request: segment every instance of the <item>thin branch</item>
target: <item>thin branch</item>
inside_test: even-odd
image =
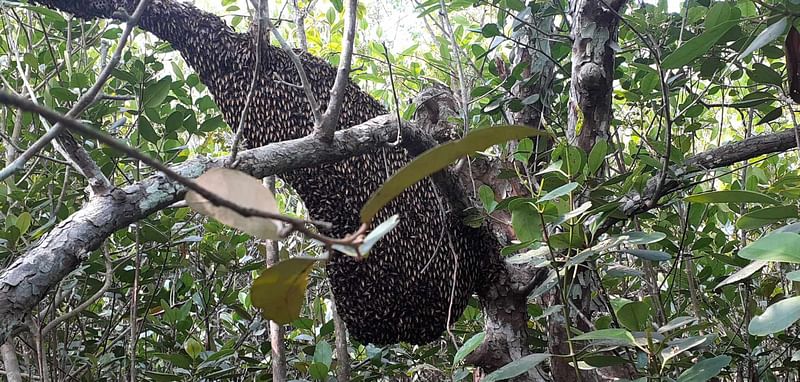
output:
[[[46,119],[62,123],[69,129],[84,136],[99,140],[110,147],[121,152],[134,159],[138,160],[159,171],[189,189],[196,192],[214,205],[228,208],[246,217],[259,217],[277,220],[287,223],[290,229],[285,234],[294,231],[300,232],[310,238],[315,239],[329,245],[339,244],[344,245],[353,245],[354,236],[341,239],[336,239],[319,234],[307,228],[307,224],[316,223],[292,217],[251,208],[246,208],[226,199],[222,198],[191,180],[179,174],[172,169],[98,130],[92,129],[83,125],[74,119],[65,116],[20,97],[15,96],[0,91],[0,103],[15,106],[24,110],[40,114]]]
[[[300,49],[306,52],[308,51],[307,40],[305,28],[305,18],[308,14],[308,10],[311,5],[310,3],[306,8],[307,9],[302,9],[299,7],[298,0],[292,0],[292,5],[294,9],[295,14],[295,18],[294,20],[296,29],[296,33]]]
[[[265,17],[264,6],[264,0],[257,0],[255,23],[254,37],[256,41],[254,53],[255,57],[251,80],[243,109],[240,116],[237,130],[234,139],[232,143],[230,160],[228,166],[234,166],[239,150],[239,146],[245,130],[245,125],[249,109],[257,82],[261,61],[261,50],[263,38],[262,29]]]
[[[448,16],[446,5],[444,0],[439,0],[440,8],[439,13],[445,28],[444,29],[450,40],[451,45],[455,55],[458,77],[460,87],[459,92],[461,96],[461,109],[464,129],[463,134],[467,134],[469,130],[469,92],[467,88],[465,75],[461,59],[461,52],[454,35],[453,29]]]
[[[402,121],[400,113],[400,104],[398,100],[397,93],[394,81],[394,78],[392,66],[388,49],[385,43],[383,43],[384,52],[389,74],[390,83],[392,91],[393,99],[394,99],[396,116],[398,121]],[[388,145],[391,147],[399,145],[402,141],[401,129],[399,127],[398,130],[397,139],[393,142]]]
[[[318,124],[322,117],[320,111],[320,107],[313,93],[313,90],[305,70],[301,61],[298,56],[294,52],[289,44],[280,34],[269,19],[268,17],[265,21],[266,21],[268,27],[282,48],[287,54],[293,63],[299,75],[302,86],[310,105],[312,113],[314,117],[315,124]]]
[[[104,283],[98,291],[82,303],[69,312],[56,318],[46,325],[41,331],[41,336],[44,337],[53,329],[62,323],[76,316],[90,306],[105,294],[110,288],[114,279],[113,268],[113,263],[106,248],[103,249],[103,257],[105,266]]]
[[[81,208],[49,232],[22,256],[0,272],[0,344],[24,325],[25,318],[60,281],[79,266],[85,254],[95,250],[113,233],[182,199],[186,189],[184,185],[162,173],[157,173],[142,181],[91,199]],[[334,144],[326,144],[311,136],[274,143],[240,153],[238,169],[258,178],[304,168],[316,167],[376,151],[393,139],[398,125],[394,117],[382,115],[356,126],[335,132]],[[228,157],[210,158],[200,156],[186,161],[171,168],[173,173],[178,173],[187,178],[195,178],[212,168],[222,167]],[[417,151],[422,150],[421,140],[408,139],[404,147]],[[425,135],[409,124],[404,124],[405,135],[411,137]],[[48,263],[48,268],[39,265]]]
[[[137,6],[132,16],[127,20],[127,24],[116,49],[110,61],[99,75],[93,85],[77,102],[68,112],[67,116],[73,118],[77,116],[93,103],[120,60],[128,39],[133,30],[139,21],[150,0],[141,0]],[[0,180],[3,180],[15,172],[23,168],[26,162],[32,157],[37,154],[48,144],[62,133],[64,126],[57,123],[25,151],[13,162],[0,171]],[[97,179],[99,184],[99,188],[107,188],[111,185],[108,179]],[[35,104],[35,94],[31,93],[31,98]],[[102,171],[98,173],[102,176]]]
[[[314,131],[314,135],[323,141],[328,143],[332,142],[334,132],[338,124],[339,116],[341,112],[346,89],[349,82],[349,76],[353,53],[357,18],[357,12],[358,0],[347,0],[347,11],[345,15],[344,35],[342,42],[342,49],[335,79],[331,92],[327,108],[321,118],[316,120],[316,125]]]

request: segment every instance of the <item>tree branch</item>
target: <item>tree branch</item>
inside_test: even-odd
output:
[[[355,38],[358,0],[348,0],[347,7],[347,12],[345,16],[344,35],[342,41],[342,49],[335,79],[331,92],[327,108],[320,120],[317,121],[315,128],[314,135],[325,142],[332,142],[333,134],[338,124],[346,89],[349,82],[349,77]]]
[[[29,251],[0,273],[0,343],[4,343],[11,332],[23,325],[25,317],[44,298],[46,294],[79,265],[86,253],[97,249],[108,236],[130,224],[181,200],[186,190],[186,186],[159,173],[131,186],[116,189],[92,199],[81,209],[62,222]],[[336,132],[332,144],[326,144],[313,137],[306,137],[294,140],[278,142],[256,149],[244,151],[239,154],[238,169],[259,178],[300,168],[316,167],[371,152],[394,140],[398,124],[392,116],[379,116],[360,125]],[[199,157],[170,168],[175,173],[186,178],[194,179],[212,168],[223,166],[228,157],[216,158]],[[413,127],[403,134],[414,136]],[[404,123],[404,128],[408,128],[409,124]]]
[[[797,147],[794,129],[789,129],[778,133],[762,134],[731,143],[697,154],[686,159],[682,165],[672,167],[672,173],[663,184],[661,189],[657,194],[658,178],[652,178],[648,181],[642,193],[634,196],[625,198],[621,211],[627,219],[658,207],[657,201],[662,197],[681,189],[685,183],[684,181],[703,172],[727,166],[768,154],[785,152]],[[609,230],[612,226],[625,219],[610,218],[595,232],[594,237],[598,237]]]

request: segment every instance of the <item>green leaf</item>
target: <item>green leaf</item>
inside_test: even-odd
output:
[[[704,24],[706,28],[712,28],[717,26],[730,19],[731,13],[731,6],[728,4],[723,2],[719,2],[712,5],[709,9],[706,16]]]
[[[287,324],[299,317],[308,281],[308,275],[316,262],[322,259],[305,257],[295,257],[280,262],[265,270],[253,283],[251,290],[251,300],[253,305],[261,309],[264,317],[280,324]]]
[[[800,271],[791,271],[793,272],[789,272],[785,275],[787,279],[793,281],[800,282]]]
[[[523,138],[525,139],[520,140],[517,146],[516,152],[514,154],[515,159],[520,161],[527,165],[530,157],[533,151],[534,146],[532,140],[528,138]]]
[[[783,112],[782,107],[775,107],[770,111],[765,114],[764,115],[755,125],[759,125],[771,122],[775,120],[776,119],[781,117]]]
[[[333,352],[331,347],[328,342],[323,340],[323,341],[318,342],[315,348],[314,357],[313,356],[314,361],[323,364],[328,367],[331,365]]]
[[[309,372],[314,380],[325,380],[327,376],[329,371],[329,367],[321,363],[317,362],[313,362],[309,368]]]
[[[541,218],[538,211],[529,203],[526,202],[517,204],[512,210],[512,227],[513,227],[518,239],[523,242],[527,242],[541,239]]]
[[[496,208],[498,204],[495,198],[494,191],[488,186],[484,184],[480,186],[478,191],[479,197],[481,201],[487,212],[491,213]]]
[[[479,98],[485,95],[490,92],[493,88],[494,87],[486,86],[478,86],[474,88],[473,88],[470,94],[472,98]]]
[[[752,80],[758,83],[765,84],[771,84],[779,86],[782,82],[782,76],[776,71],[772,68],[768,66],[761,63],[754,63],[751,69],[747,71],[748,77]]]
[[[475,334],[460,347],[454,357],[453,365],[458,365],[460,361],[470,354],[481,344],[482,344],[485,338],[485,332],[480,332]]]
[[[579,186],[579,184],[575,182],[571,182],[557,188],[549,192],[540,198],[536,203],[539,203],[555,199],[565,195],[569,194]]]
[[[744,258],[752,260],[781,262],[796,263],[800,263],[800,252],[797,251],[800,246],[800,235],[789,232],[773,232],[753,242],[738,252],[738,256]]]
[[[502,34],[497,24],[493,23],[489,23],[484,25],[481,29],[481,34],[485,37],[489,38],[499,36],[503,35]]]
[[[706,359],[697,363],[689,369],[683,372],[677,379],[678,382],[704,382],[718,375],[722,370],[722,369],[730,364],[731,357],[726,355],[722,355],[710,359]]]
[[[620,324],[631,331],[642,331],[646,329],[650,315],[650,308],[649,304],[642,302],[632,302],[627,304],[626,304],[616,312]]]
[[[752,319],[748,328],[748,332],[753,335],[760,336],[764,336],[785,330],[797,321],[800,317],[800,295],[795,297],[787,298],[769,306],[761,315],[757,316]]]
[[[666,261],[672,258],[668,253],[661,251],[654,250],[636,249],[625,249],[618,251],[620,252],[627,253],[632,255],[646,260],[655,261]]]
[[[152,125],[147,118],[140,118],[138,122],[138,131],[142,138],[143,138],[150,142],[155,143],[161,138],[156,132]]]
[[[727,277],[714,288],[716,290],[726,285],[737,283],[747,279],[754,274],[762,269],[768,262],[762,261],[754,261],[749,264],[743,268]]]
[[[20,235],[24,235],[30,227],[32,222],[32,218],[30,214],[26,211],[20,214],[17,218],[15,225],[18,229]]]
[[[799,214],[795,206],[774,206],[752,211],[741,216],[736,222],[736,227],[740,229],[749,230],[756,229],[777,222],[777,221],[789,218],[797,218]]]
[[[784,33],[788,25],[788,16],[787,16],[780,19],[776,22],[765,29],[738,55],[738,59],[741,60],[756,50],[762,48],[776,39]]]
[[[149,85],[144,89],[141,102],[144,108],[154,107],[162,104],[169,92],[172,83],[172,79],[170,76],[166,76],[158,81]]]
[[[602,329],[586,333],[572,338],[573,341],[611,341],[635,346],[636,342],[634,337],[628,330],[624,329],[613,328],[611,329]]]
[[[187,353],[192,359],[196,359],[199,354],[204,350],[203,346],[196,340],[191,336],[184,344],[184,348]]]
[[[393,230],[399,223],[399,215],[392,215],[390,218],[383,222],[370,232],[364,239],[363,243],[359,246],[358,251],[355,251],[353,247],[344,245],[334,244],[332,248],[353,257],[366,257],[369,253],[372,247],[381,239]]]
[[[664,58],[662,62],[663,69],[673,69],[681,67],[689,63],[693,60],[709,51],[728,30],[738,23],[738,20],[729,20],[713,28],[707,30],[703,33],[689,40]]]
[[[397,172],[376,191],[361,209],[361,223],[369,223],[382,208],[406,189],[426,177],[444,168],[459,158],[477,151],[483,150],[493,145],[516,139],[520,139],[532,136],[549,136],[549,134],[541,130],[516,126],[503,126],[473,130],[462,139],[449,142],[427,151],[417,157]]]
[[[544,353],[538,353],[534,354],[531,354],[511,362],[493,372],[481,380],[484,382],[492,382],[510,379],[525,373],[550,357],[550,354]]]
[[[637,231],[631,231],[629,232],[623,233],[620,237],[624,243],[639,245],[649,244],[658,242],[664,239],[667,235],[662,232],[652,232],[648,233]]]
[[[590,174],[594,175],[598,171],[602,165],[604,160],[607,153],[608,145],[607,141],[603,140],[598,140],[593,147],[589,155],[588,160],[588,170]]]
[[[671,341],[662,349],[660,353],[662,360],[662,367],[667,364],[669,360],[684,352],[696,347],[707,342],[713,335],[711,336],[695,336],[686,338],[682,338]]]
[[[780,204],[780,202],[764,194],[752,191],[738,190],[728,190],[726,191],[713,191],[687,196],[685,200],[692,203],[700,203],[704,204],[709,203],[751,203],[774,204]]]

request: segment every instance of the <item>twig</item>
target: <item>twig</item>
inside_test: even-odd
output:
[[[287,382],[286,351],[284,342],[285,332],[284,327],[280,324],[270,320],[269,325],[269,334],[271,346],[272,362],[272,374],[274,382]],[[280,254],[277,241],[264,241],[265,251],[265,262],[268,267],[280,262]],[[275,176],[266,177],[264,182],[271,192],[275,193]]]
[[[342,239],[337,239],[319,234],[307,228],[306,224],[324,225],[324,223],[309,221],[275,213],[268,212],[252,208],[243,207],[219,196],[153,159],[102,132],[85,126],[74,119],[70,118],[23,98],[0,91],[0,103],[15,106],[24,110],[42,115],[46,119],[63,123],[69,129],[84,136],[99,140],[111,148],[119,151],[134,159],[138,160],[157,170],[187,188],[196,192],[214,205],[230,209],[245,217],[258,217],[282,221],[289,225],[286,234],[293,231],[299,232],[310,238],[317,240],[327,245],[341,245],[356,246],[357,235],[346,237]]]
[[[308,51],[306,34],[305,27],[305,18],[308,14],[308,10],[311,5],[310,3],[303,11],[299,6],[298,0],[292,0],[292,5],[294,9],[295,13],[295,20],[296,33],[300,49],[306,52]]]
[[[393,142],[387,144],[388,146],[393,147],[399,145],[402,141],[402,137],[401,133],[402,127],[402,119],[400,113],[400,106],[397,95],[395,85],[393,78],[393,73],[392,66],[388,49],[384,41],[383,45],[385,56],[388,68],[389,74],[390,83],[394,100],[398,125],[398,130],[397,139]]]
[[[226,165],[230,167],[235,165],[239,150],[239,145],[244,133],[246,120],[248,115],[249,108],[252,100],[259,73],[261,57],[261,46],[263,40],[262,31],[262,27],[265,18],[263,10],[264,8],[264,0],[257,0],[255,27],[255,37],[256,41],[255,48],[255,60],[252,72],[252,76],[245,102],[240,117],[235,137],[232,143],[230,159]]]
[[[354,46],[358,0],[348,0],[347,5],[347,10],[345,17],[344,34],[342,44],[342,49],[334,83],[330,93],[330,97],[326,110],[320,119],[317,119],[314,131],[315,136],[324,142],[328,143],[332,142],[334,133],[337,126],[342,107],[345,91],[349,81],[349,76]]]
[[[265,20],[269,29],[282,48],[287,54],[295,66],[301,81],[302,86],[310,105],[313,116],[314,116],[315,124],[322,119],[320,111],[320,107],[313,93],[313,90],[302,63],[298,56],[294,52],[289,44],[280,34],[268,18]]]
[[[56,318],[47,324],[41,331],[41,335],[44,337],[53,329],[62,323],[76,316],[90,306],[105,294],[110,288],[114,279],[113,270],[113,264],[108,252],[107,246],[102,250],[105,266],[104,283],[98,291],[82,303],[70,311]]]
[[[461,60],[461,53],[454,34],[448,15],[446,5],[444,0],[439,0],[440,6],[439,14],[445,27],[445,31],[449,38],[452,46],[452,49],[455,54],[460,91],[462,108],[462,114],[464,129],[463,134],[466,135],[469,130],[469,117],[468,113],[469,97],[469,92],[467,89],[463,66]]]
[[[95,99],[120,60],[123,50],[132,31],[139,21],[146,7],[150,0],[141,0],[137,6],[132,16],[127,20],[127,24],[119,43],[110,62],[105,66],[103,70],[98,76],[94,84],[77,102],[66,115],[71,118],[75,117],[85,110]],[[0,180],[5,179],[13,173],[22,169],[28,160],[40,151],[63,131],[64,127],[58,123],[47,132],[25,151],[13,162],[0,171]],[[106,188],[110,185],[109,179],[100,179],[100,183]],[[35,94],[31,92],[31,98],[35,104]]]
[[[345,324],[336,307],[336,302],[331,293],[331,305],[332,319],[334,324],[335,344],[337,359],[337,363],[336,380],[339,382],[349,382],[351,377],[350,355],[348,350],[347,335]]]

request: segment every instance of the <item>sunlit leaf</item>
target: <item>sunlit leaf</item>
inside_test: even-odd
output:
[[[526,372],[536,367],[536,366],[549,358],[551,354],[543,353],[539,353],[535,354],[531,354],[511,362],[491,373],[482,379],[483,382],[492,382],[510,379]]]
[[[681,316],[673,319],[663,326],[658,328],[657,332],[662,334],[670,331],[687,325],[696,322],[698,318],[687,316]]]
[[[397,172],[380,187],[370,198],[361,209],[361,223],[370,223],[379,210],[413,184],[444,168],[454,161],[463,156],[512,139],[520,139],[531,136],[550,136],[545,131],[526,127],[510,126],[479,129],[472,131],[463,138],[459,140],[449,142],[427,151],[417,157]]]
[[[736,224],[737,228],[748,230],[760,228],[784,219],[791,218],[799,218],[797,208],[793,206],[773,206],[752,211],[743,215],[737,219]]]
[[[299,316],[301,309],[308,280],[308,275],[319,258],[295,257],[280,262],[265,270],[253,283],[251,290],[251,296],[252,304],[261,309],[264,317],[280,324],[288,324]]]
[[[624,238],[623,242],[628,244],[641,245],[650,244],[658,242],[666,238],[666,234],[662,232],[650,232],[648,233],[636,231],[629,231],[631,232],[626,232],[621,235],[620,234],[620,238]]]
[[[334,244],[332,248],[353,257],[366,257],[377,242],[393,230],[400,223],[399,215],[394,215],[373,229],[364,239],[363,243],[359,247],[357,252],[353,247],[338,244]]]
[[[453,360],[453,365],[458,365],[461,360],[462,360],[474,351],[484,340],[485,336],[485,332],[480,332],[474,335],[461,346],[458,350]]]
[[[685,197],[686,202],[697,203],[751,203],[774,204],[780,204],[780,202],[764,194],[752,191],[738,190],[730,190],[726,191],[714,191],[698,194],[696,194]]]
[[[752,319],[748,328],[748,332],[753,335],[760,336],[764,336],[785,330],[797,321],[800,317],[800,296],[790,297],[773,304],[766,308],[762,314],[757,316]]]
[[[754,261],[749,264],[743,268],[735,272],[729,276],[717,285],[714,289],[718,289],[726,285],[737,283],[747,279],[754,274],[763,268],[768,262],[764,261]]]
[[[710,336],[695,336],[687,338],[681,338],[669,342],[660,353],[662,360],[662,367],[667,364],[669,360],[689,350],[705,343],[711,338],[717,337],[712,335]]]
[[[571,182],[561,186],[549,192],[537,200],[538,204],[539,203],[559,198],[559,197],[564,196],[569,194],[579,186],[579,184],[575,182]]]
[[[788,232],[773,232],[751,243],[738,252],[738,256],[744,258],[752,260],[781,262],[800,263],[800,253],[797,248],[800,248],[800,235]]]
[[[616,343],[621,343],[636,346],[636,341],[630,331],[624,329],[611,328],[613,329],[602,329],[586,333],[572,338],[573,341],[608,341]]]
[[[197,357],[204,349],[203,345],[201,344],[195,339],[193,337],[189,337],[184,344],[184,349],[189,356],[193,359],[196,359]]]
[[[765,29],[739,54],[738,59],[741,60],[753,52],[767,45],[776,39],[784,33],[788,25],[788,16],[780,19]]]
[[[664,58],[661,65],[665,69],[672,69],[681,67],[687,64],[696,58],[701,56],[710,50],[723,35],[731,28],[738,23],[738,20],[731,20],[722,23],[713,28],[707,30],[701,34],[689,40]]]
[[[726,355],[722,355],[710,359],[706,359],[699,362],[694,365],[689,369],[683,372],[677,379],[678,382],[704,382],[718,375],[722,370],[724,368],[729,365],[732,358]]]
[[[278,208],[273,195],[258,179],[239,171],[223,168],[215,168],[208,171],[196,179],[197,184],[223,198],[245,208],[251,208],[265,212],[278,213]],[[260,238],[265,239],[275,240],[280,238],[278,234],[279,224],[273,220],[259,217],[245,217],[230,209],[214,205],[200,195],[193,191],[188,191],[185,198],[188,205],[194,210],[206,216],[212,217],[223,223]]]

